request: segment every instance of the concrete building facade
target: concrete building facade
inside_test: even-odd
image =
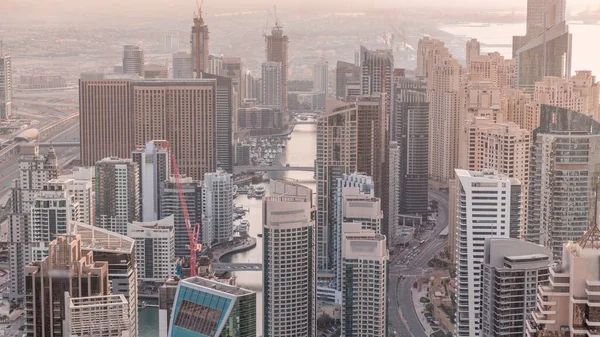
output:
[[[157,221],[141,222],[134,222],[127,225],[127,236],[135,240],[135,255],[138,266],[138,276],[140,280],[161,282],[166,280],[175,274],[175,244],[174,221],[174,215]]]
[[[106,158],[96,163],[95,168],[96,173],[95,176],[95,225],[122,235],[127,235],[127,224],[141,219],[139,188],[139,169],[136,163],[129,159]]]
[[[588,211],[593,204],[591,195],[593,178],[600,170],[600,158],[596,155],[600,148],[600,124],[590,117],[574,111],[542,104],[540,126],[535,130],[532,149],[528,211],[527,232],[525,238],[529,241],[543,245],[551,249],[555,260],[561,260],[563,244],[577,240],[589,227]]]
[[[38,147],[33,145],[21,145],[20,150],[21,156],[19,160],[19,177],[13,183],[11,194],[12,205],[9,216],[9,230],[8,234],[9,252],[10,287],[10,299],[22,298],[25,293],[25,268],[31,261],[30,241],[31,237],[32,215],[32,210],[35,205],[36,196],[43,190],[44,185],[48,180],[57,178],[59,169],[56,154],[52,147],[46,154],[41,154]]]
[[[185,248],[190,243],[185,222],[183,207],[180,199],[179,192],[175,177],[169,177],[169,179],[161,184],[160,197],[160,205],[159,220],[172,215],[174,216],[175,256],[178,257],[189,256],[189,250]],[[201,182],[195,181],[190,177],[183,177],[180,182],[187,210],[191,225],[198,223],[202,223],[202,186]],[[200,237],[200,242],[205,243],[204,237]]]
[[[122,62],[123,70],[123,74],[127,74],[136,75],[140,77],[144,77],[144,67],[145,63],[144,58],[144,52],[141,46],[135,45],[124,45],[123,50],[123,64]]]
[[[12,114],[12,96],[13,84],[12,80],[11,57],[8,55],[4,54],[0,50],[0,120],[6,120],[11,118]]]
[[[456,302],[457,306],[455,335],[467,337],[480,336],[480,324],[483,303],[481,299],[485,240],[489,238],[518,238],[520,229],[521,186],[518,180],[490,171],[471,171],[456,169],[456,192],[453,196],[459,198],[453,202],[456,206],[455,234],[456,240]]]
[[[138,185],[140,189],[139,193],[140,197],[141,217],[141,221],[153,221],[158,220],[159,210],[160,205],[159,201],[161,184],[167,180],[170,176],[171,166],[171,160],[167,141],[154,140],[146,143],[144,147],[140,147],[132,153],[132,159],[137,165],[139,169],[139,178]]]
[[[316,317],[315,242],[314,223],[312,219],[312,191],[304,186],[285,181],[270,181],[270,196],[263,200],[263,229],[264,235],[263,242],[263,337],[316,337]]]
[[[192,67],[195,78],[201,78],[201,74],[208,71],[209,45],[209,33],[208,26],[206,25],[202,16],[201,8],[199,8],[193,20],[193,25],[191,28],[191,47]]]
[[[516,239],[499,239],[494,238],[485,240],[485,254],[482,271],[483,275],[482,288],[482,300],[481,337],[499,336],[516,337],[523,337],[526,330],[526,321],[530,319],[531,313],[536,307],[536,294],[538,286],[548,284],[549,268],[553,261],[551,252],[542,246]]]
[[[191,54],[188,52],[177,52],[172,55],[172,66],[173,72],[172,74],[174,79],[189,79],[194,78],[192,58]]]
[[[271,35],[265,35],[266,45],[266,62],[277,62],[281,63],[281,79],[280,83],[282,88],[281,93],[281,100],[280,100],[283,111],[287,111],[288,105],[288,55],[289,41],[288,36],[283,34],[283,28],[278,20],[271,31]],[[263,81],[264,83],[264,76]]]
[[[344,231],[342,242],[342,294],[341,317],[341,330],[342,336],[385,336],[387,328],[387,288],[389,254],[387,250],[386,237],[371,230],[362,230],[360,224],[353,224]]]
[[[202,231],[203,243],[209,245],[226,243],[233,240],[233,181],[232,174],[219,170],[217,172],[205,174],[202,195],[202,199],[203,211],[202,209],[203,222]]]
[[[332,216],[332,212],[335,202],[334,194],[338,177],[342,178],[344,174],[350,174],[357,171],[357,144],[358,140],[357,125],[357,109],[355,103],[345,103],[329,99],[326,113],[317,118],[317,151],[315,165],[317,185],[317,203],[316,226],[317,248],[317,269],[322,270],[331,269],[333,256],[330,255],[333,248],[334,221]]]
[[[282,66],[280,62],[266,62],[262,64],[262,86],[261,90],[262,94],[262,104],[268,106],[280,109],[282,109],[282,94],[283,86],[281,82],[282,78],[281,74],[282,70]]]

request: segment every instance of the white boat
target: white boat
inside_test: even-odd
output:
[[[263,186],[259,186],[254,189],[254,196],[258,199],[262,198],[264,195],[266,191],[265,187]]]
[[[250,224],[248,220],[242,220],[240,224],[237,227],[237,231],[241,233],[243,233],[247,232]]]

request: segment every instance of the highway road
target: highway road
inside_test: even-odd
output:
[[[0,199],[2,199],[9,190],[10,183],[15,179],[18,178],[18,155],[15,156],[0,163]],[[74,137],[79,137],[79,124],[77,120],[71,126],[48,138],[42,140],[46,142],[58,141],[56,142],[72,141]],[[60,147],[55,149],[58,158],[59,166],[63,165],[67,162],[79,156],[80,151],[79,147]]]
[[[442,192],[430,189],[429,194],[429,199],[438,201],[438,216],[436,224],[432,232],[425,242],[417,248],[421,251],[412,259],[405,263],[401,262],[413,251],[413,246],[391,257],[389,276],[389,291],[388,295],[389,315],[389,336],[408,337],[428,337],[418,318],[412,303],[412,299],[411,288],[417,280],[429,274],[434,268],[427,268],[427,263],[446,246],[447,242],[445,238],[440,238],[439,235],[448,224],[448,195]]]

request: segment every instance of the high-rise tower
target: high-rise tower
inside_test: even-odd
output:
[[[209,33],[208,26],[206,25],[202,16],[201,8],[198,8],[198,12],[193,20],[194,24],[191,29],[191,47],[192,65],[195,78],[201,78],[202,73],[208,71],[209,55]]]
[[[21,298],[25,292],[25,281],[24,274],[25,266],[31,262],[30,241],[30,235],[32,220],[32,211],[37,193],[41,192],[45,183],[51,179],[58,178],[58,164],[56,154],[52,148],[45,154],[40,154],[38,146],[24,145],[20,147],[21,157],[19,161],[19,178],[14,181],[11,198],[12,202],[12,208],[9,217],[9,245],[10,261],[9,259],[11,289],[10,298]]]
[[[312,219],[312,191],[304,186],[284,181],[270,181],[270,196],[263,201],[263,230],[264,234],[263,255],[264,270],[263,275],[263,307],[263,337],[316,337],[316,304],[315,299],[316,287],[315,276],[314,223]]]
[[[12,83],[11,60],[11,56],[3,54],[3,52],[0,48],[0,120],[5,120],[10,118],[12,113],[12,89],[13,85]]]
[[[144,78],[144,53],[143,49],[139,46],[135,45],[125,45],[123,51],[123,74],[128,74],[137,75]]]
[[[317,215],[316,219],[317,227],[317,265],[320,270],[331,268],[331,263],[333,259],[332,251],[334,246],[333,242],[334,224],[332,211],[335,203],[334,195],[338,178],[342,178],[344,174],[350,174],[357,171],[357,113],[356,104],[329,100],[326,113],[317,118],[317,151],[315,164],[317,185]]]
[[[167,180],[170,176],[170,156],[167,141],[154,140],[146,143],[144,147],[141,147],[132,153],[132,159],[138,165],[139,171],[139,178],[141,217],[141,221],[153,221],[158,220],[160,188],[161,184]]]
[[[281,62],[281,85],[282,83],[281,100],[284,111],[287,110],[288,104],[288,87],[287,83],[288,77],[288,48],[289,40],[287,36],[283,34],[283,28],[278,20],[277,20],[271,32],[271,35],[266,35],[266,58],[267,62]]]

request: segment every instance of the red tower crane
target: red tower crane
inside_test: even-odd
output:
[[[190,261],[190,277],[197,276],[197,268],[196,263],[197,253],[202,250],[202,245],[198,243],[198,239],[200,232],[201,228],[201,224],[196,223],[193,228],[190,222],[189,215],[185,198],[181,182],[181,177],[175,156],[171,154],[171,159],[179,196],[184,217],[185,224],[187,229],[189,241]]]

